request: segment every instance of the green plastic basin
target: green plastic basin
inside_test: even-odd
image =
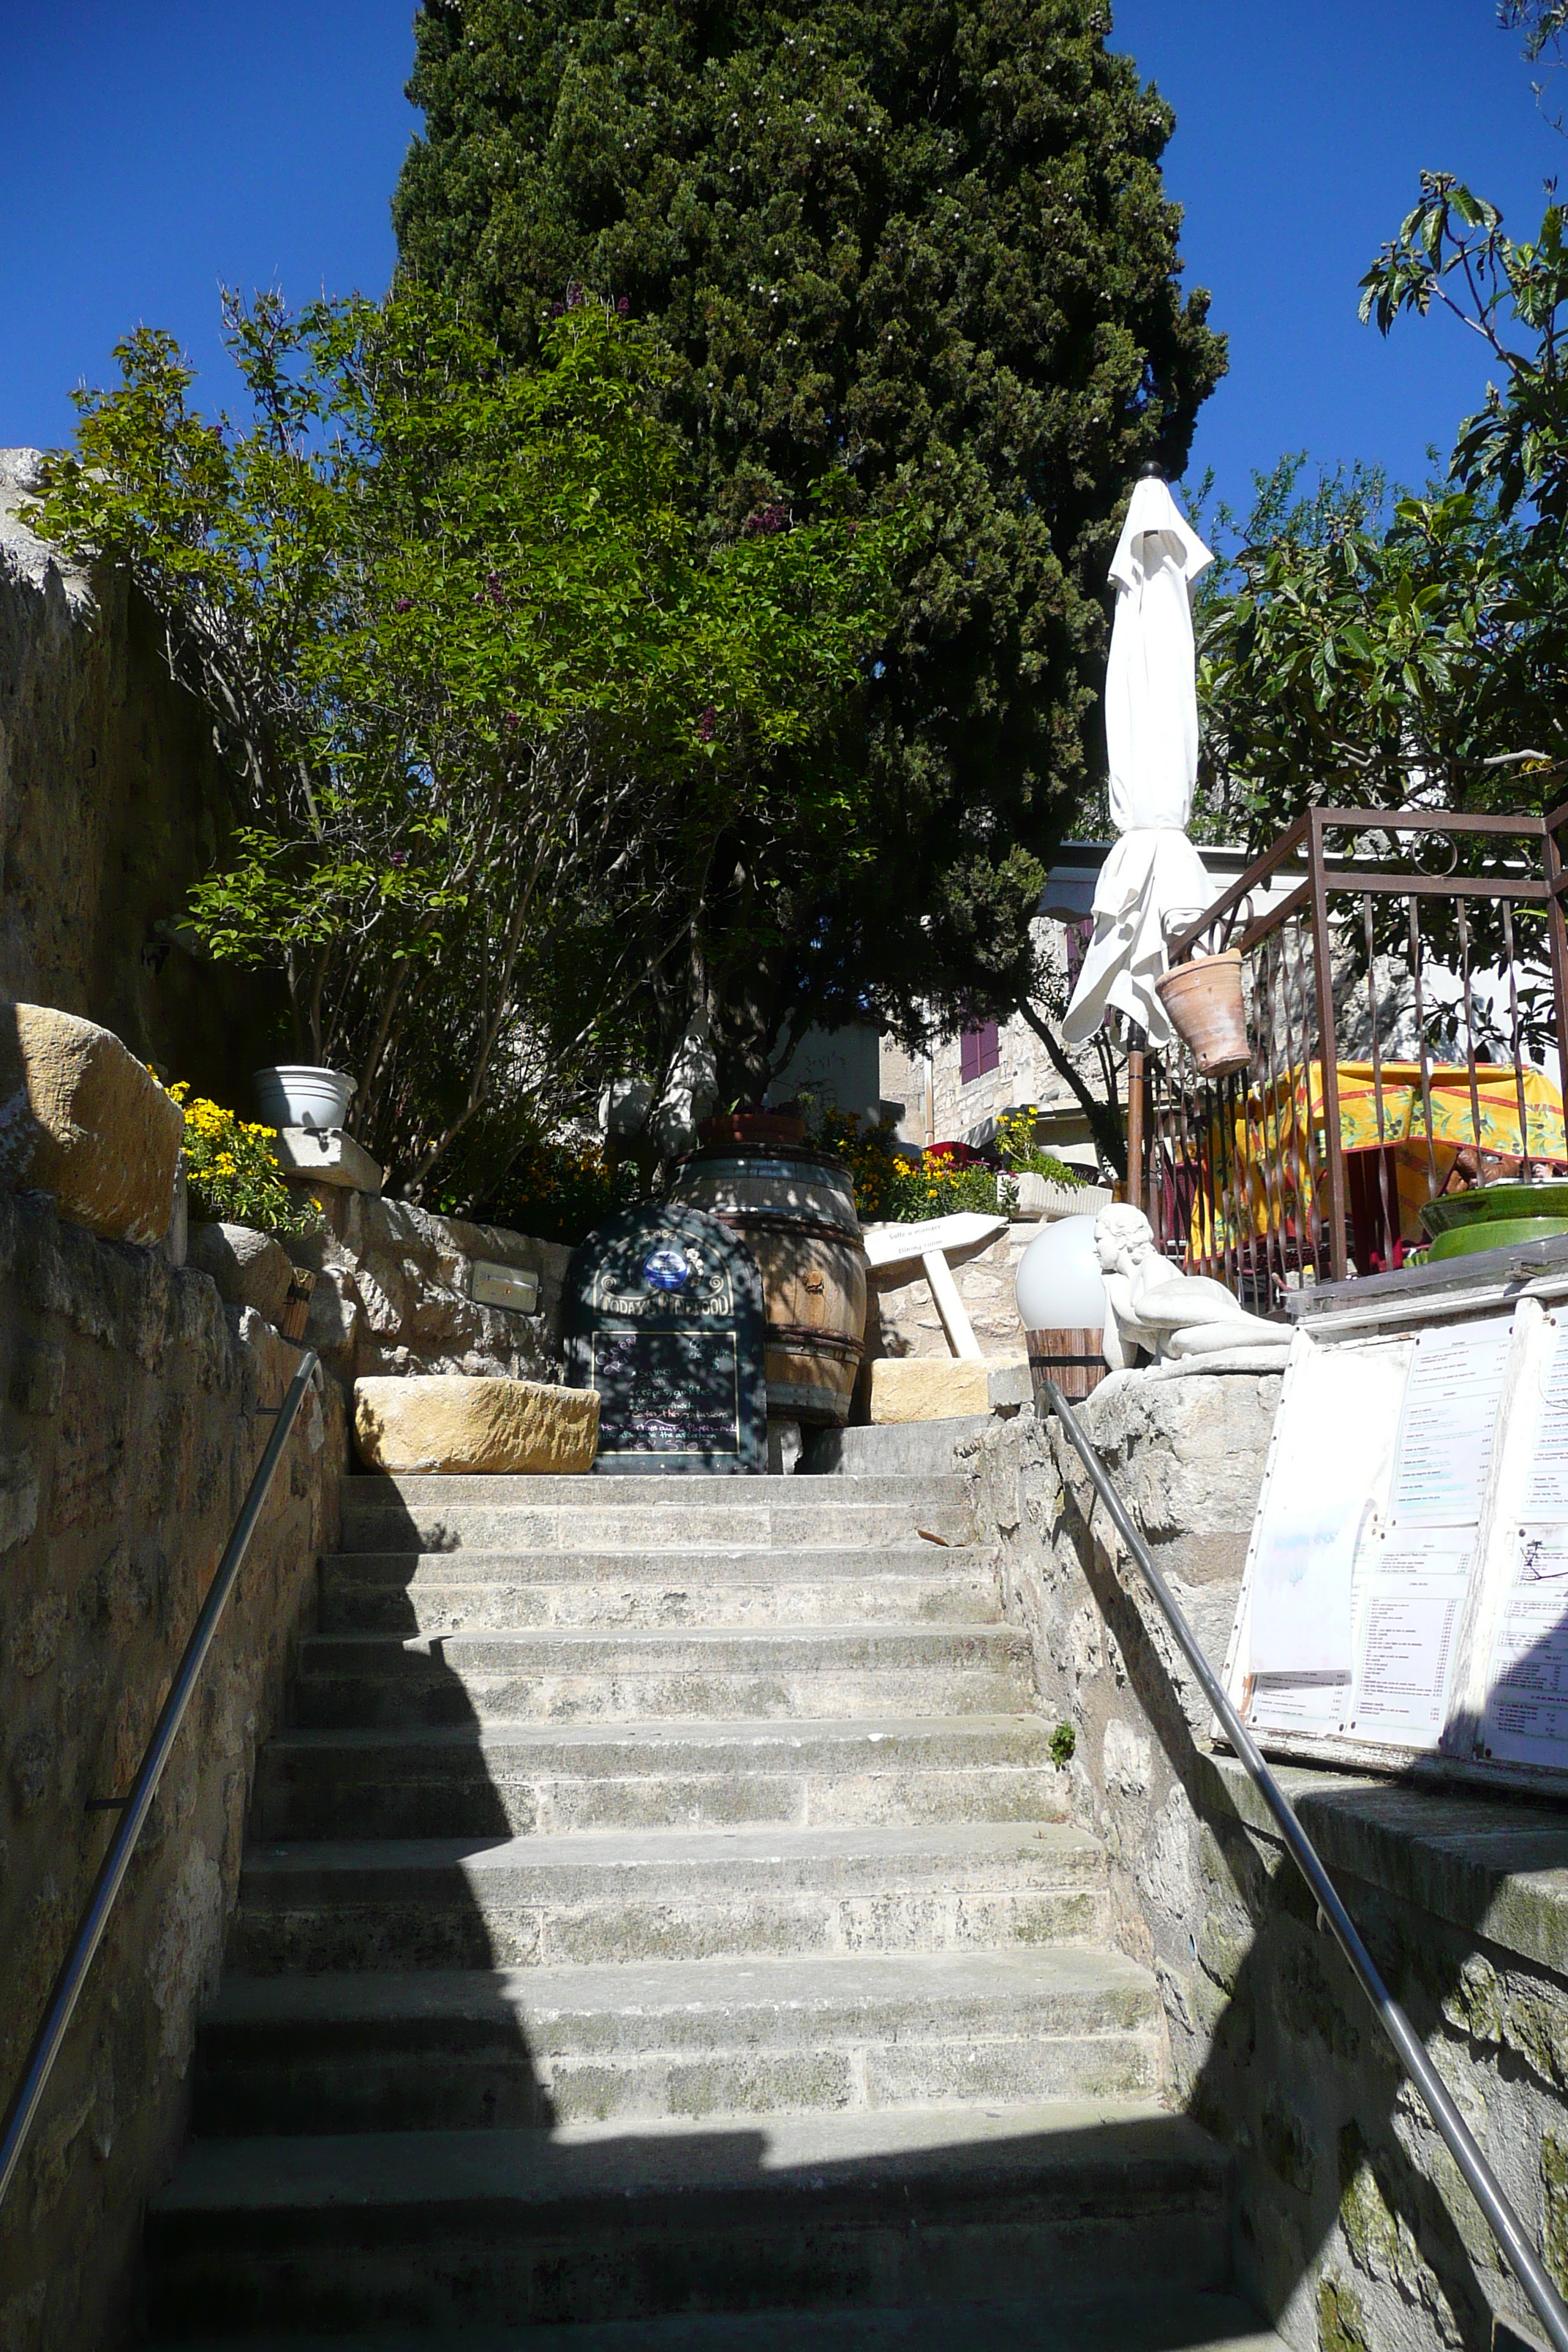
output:
[[[1568,1233],[1568,1216],[1547,1216],[1476,1219],[1439,1234],[1431,1245],[1429,1255],[1432,1262]]]

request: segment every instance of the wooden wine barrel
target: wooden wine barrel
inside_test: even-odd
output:
[[[834,1425],[846,1423],[865,1344],[866,1269],[850,1174],[842,1161],[807,1149],[743,1148],[724,1144],[693,1153],[678,1167],[668,1192],[670,1201],[717,1215],[743,1236],[762,1271],[766,1311],[766,1376],[768,1412],[773,1417]]]
[[[1037,1409],[1046,1407],[1046,1384],[1052,1383],[1069,1402],[1086,1399],[1106,1376],[1108,1369],[1102,1353],[1103,1329],[1067,1328],[1025,1331],[1034,1394]]]

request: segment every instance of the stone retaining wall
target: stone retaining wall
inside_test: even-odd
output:
[[[989,1426],[964,1448],[983,1529],[1000,1542],[1005,1608],[1030,1631],[1043,1706],[1077,1733],[1071,1776],[1076,1814],[1110,1850],[1116,1938],[1158,1976],[1178,2095],[1237,2158],[1237,2278],[1298,2352],[1419,2352],[1489,2346],[1492,2309],[1527,2313],[1454,2168],[1237,1763],[1211,1750],[1207,1707],[1060,1430],[1023,1418]],[[1300,1768],[1279,1769],[1355,1919],[1559,2282],[1568,2291],[1568,1821],[1560,1808]],[[1104,1388],[1084,1408],[1089,1431],[1215,1666],[1224,1661],[1275,1405],[1278,1377],[1215,1375]]]
[[[184,924],[188,888],[214,865],[235,824],[230,789],[200,703],[171,680],[156,619],[122,574],[104,566],[91,576],[37,538],[16,519],[35,482],[38,451],[0,449],[0,998],[54,1005],[107,1025],[142,1060],[242,1110],[250,1102],[249,1070],[275,1058],[288,1009],[282,977],[205,960]]]
[[[440,1217],[401,1201],[321,1186],[316,1193],[327,1221],[324,1231],[289,1244],[293,1261],[318,1272],[306,1336],[345,1390],[358,1378],[432,1372],[552,1381],[562,1378],[563,1286],[571,1252],[566,1246],[468,1222]],[[532,1316],[480,1305],[469,1296],[474,1261],[479,1259],[535,1274],[539,1306]]]
[[[96,1240],[35,1199],[0,1194],[0,2102],[8,2097],[109,1837],[109,1814],[85,1811],[88,1798],[124,1793],[197,1611],[300,1354],[252,1313],[224,1309],[212,1281],[149,1250]],[[195,2012],[213,1990],[234,1895],[256,1751],[276,1722],[293,1646],[312,1618],[318,1555],[336,1541],[337,1483],[346,1447],[342,1402],[332,1385],[301,1414],[9,2195],[0,2213],[0,2343],[7,2352],[77,2352],[118,2340],[138,2261],[142,2203],[182,2144]]]

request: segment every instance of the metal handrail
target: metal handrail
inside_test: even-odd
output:
[[[1048,1384],[1048,1402],[1084,1465],[1097,1493],[1131,1552],[1225,1732],[1274,1818],[1291,1855],[1427,2109],[1556,2352],[1568,2352],[1568,2315],[1520,2221],[1402,2008],[1392,1996],[1290,1803],[1233,1706],[1126,1510],[1092,1444],[1061,1391]]]
[[[120,1822],[97,1874],[75,1936],[58,1973],[50,1998],[0,2131],[0,2201],[9,2188],[53,2067],[220,1621],[264,1507],[279,1461],[321,1360],[308,1349],[276,1414],[274,1426],[205,1600],[131,1789],[122,1804]]]

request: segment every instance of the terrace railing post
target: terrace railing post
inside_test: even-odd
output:
[[[1128,1062],[1128,1111],[1127,1116],[1128,1202],[1135,1210],[1144,1207],[1144,1108],[1145,1066],[1143,1029],[1134,1026],[1130,1031]]]
[[[1556,1042],[1559,1057],[1559,1086],[1568,1076],[1568,928],[1564,917],[1562,894],[1566,883],[1556,837],[1556,827],[1568,818],[1568,805],[1547,815],[1543,829],[1543,862],[1547,893],[1547,925],[1552,971]]]
[[[1347,1277],[1345,1169],[1341,1145],[1340,1105],[1337,1075],[1337,1040],[1333,998],[1331,952],[1323,851],[1324,811],[1312,809],[1307,844],[1318,1014],[1320,1064],[1322,1080],[1331,1280],[1340,1281]]]

